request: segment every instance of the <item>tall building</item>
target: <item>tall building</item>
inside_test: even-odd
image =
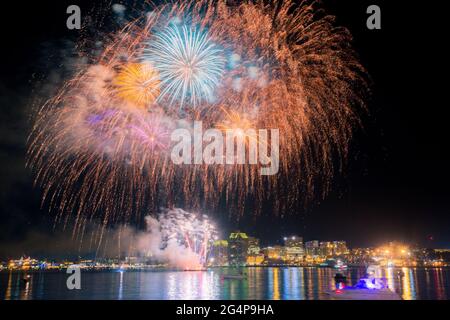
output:
[[[303,242],[303,238],[298,236],[293,236],[285,238],[284,237],[285,253],[285,260],[286,260],[290,262],[299,262],[303,260],[304,252]]]
[[[314,256],[318,256],[319,254],[319,241],[317,240],[313,240],[305,243],[305,247],[306,255],[313,257]]]
[[[211,265],[216,266],[223,266],[228,265],[228,241],[226,240],[218,240],[213,243],[210,257],[209,261]]]
[[[259,239],[252,237],[248,237],[248,252],[247,250],[248,255],[258,255],[260,254],[260,250]]]
[[[228,244],[228,259],[229,265],[241,266],[246,264],[248,252],[248,237],[246,233],[241,232],[237,231],[238,232],[232,232],[229,237]]]
[[[336,256],[345,255],[349,254],[349,250],[348,249],[345,241],[333,241],[334,249],[334,255]]]
[[[325,242],[320,242],[319,247],[319,255],[323,257],[332,257],[334,254],[334,246],[332,242],[328,241],[323,241]]]
[[[345,241],[324,241],[319,243],[319,255],[322,257],[327,258],[345,255],[347,255],[349,252]]]

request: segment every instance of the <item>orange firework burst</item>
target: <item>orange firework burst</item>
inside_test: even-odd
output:
[[[226,117],[222,122],[217,125],[218,128],[222,130],[241,130],[245,131],[249,129],[256,129],[256,121],[251,120],[249,116],[245,114],[242,114],[236,111],[232,110],[228,111],[224,109],[222,109],[226,116]]]
[[[236,134],[244,139],[247,146],[251,142],[258,142],[257,122],[248,115],[240,113],[234,110],[230,110],[228,111],[222,108],[225,115],[225,119],[218,124],[217,123],[217,128],[225,132],[232,131]]]
[[[158,72],[148,63],[128,63],[121,67],[113,82],[117,96],[140,107],[145,107],[151,105],[156,100],[160,93],[160,82]]]

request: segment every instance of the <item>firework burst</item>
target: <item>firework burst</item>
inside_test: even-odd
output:
[[[306,1],[299,5],[287,0],[275,6],[262,1],[247,1],[230,7],[225,0],[212,2],[204,0],[187,4],[164,4],[109,36],[110,41],[98,57],[92,57],[93,64],[80,67],[59,92],[39,109],[30,139],[29,163],[44,191],[43,195],[59,213],[58,217],[67,220],[71,213],[75,214],[78,229],[91,219],[101,218],[104,224],[140,218],[139,214],[145,207],[154,212],[161,206],[170,207],[181,203],[190,208],[208,207],[215,208],[224,200],[231,211],[240,215],[247,211],[260,212],[265,200],[272,205],[275,213],[297,211],[300,203],[326,194],[332,177],[344,161],[354,125],[359,123],[357,110],[362,110],[365,87],[364,71],[350,46],[351,38],[348,30],[334,26],[334,17],[324,15],[315,1]],[[278,129],[280,133],[280,170],[276,176],[263,176],[259,174],[260,165],[175,165],[170,160],[170,131],[178,127],[189,128],[193,121],[202,120],[204,128]],[[188,23],[178,17],[189,17]]]
[[[116,90],[117,96],[137,105],[141,107],[146,107],[152,104],[160,94],[160,87],[159,89],[160,82],[158,73],[149,63],[131,63],[123,66],[113,80],[113,84]]]
[[[216,240],[218,234],[214,224],[212,224],[207,216],[188,212],[178,208],[169,210],[165,210],[159,215],[158,219],[163,240],[162,243],[163,248],[169,246],[171,242],[175,242],[180,245],[184,246],[189,252],[193,252],[198,258],[198,263],[190,264],[190,268],[198,268],[198,266],[204,267],[208,260],[212,242]]]
[[[149,38],[148,45],[144,52],[143,59],[154,64],[160,73],[162,81],[162,91],[160,97],[162,99],[167,97],[171,106],[177,100],[181,108],[186,102],[194,107],[198,106],[202,101],[211,102],[214,100],[214,93],[224,72],[224,68],[225,60],[223,56],[223,52],[212,41],[206,31],[201,31],[200,29],[185,25],[180,26],[172,24],[153,38]]]

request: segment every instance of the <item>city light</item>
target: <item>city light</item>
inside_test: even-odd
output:
[[[346,241],[324,241],[312,240],[304,242],[302,237],[298,236],[283,237],[284,245],[276,245],[261,247],[259,239],[240,231],[231,233],[227,239],[220,239],[217,235],[209,244],[208,252],[210,252],[206,267],[237,266],[309,266],[332,267],[338,269],[344,269],[351,266],[357,266],[377,265],[390,268],[397,267],[415,267],[419,266],[432,267],[441,267],[450,266],[450,250],[438,249],[434,250],[415,247],[400,243],[392,242],[379,247],[367,248],[348,248]],[[127,256],[123,258],[81,259],[74,261],[67,260],[59,261],[52,261],[45,259],[38,259],[30,257],[22,257],[16,260],[12,259],[6,262],[0,263],[0,269],[29,271],[36,270],[64,270],[71,265],[76,264],[83,269],[97,269],[101,270],[110,269],[122,271],[129,269],[133,270],[170,268],[169,264],[155,260],[155,256],[151,254],[145,257]]]

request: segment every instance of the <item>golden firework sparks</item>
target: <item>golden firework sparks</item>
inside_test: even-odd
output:
[[[158,72],[148,63],[128,63],[121,67],[119,73],[114,77],[113,84],[117,96],[140,107],[146,107],[152,104],[156,100],[160,93],[160,82]]]

